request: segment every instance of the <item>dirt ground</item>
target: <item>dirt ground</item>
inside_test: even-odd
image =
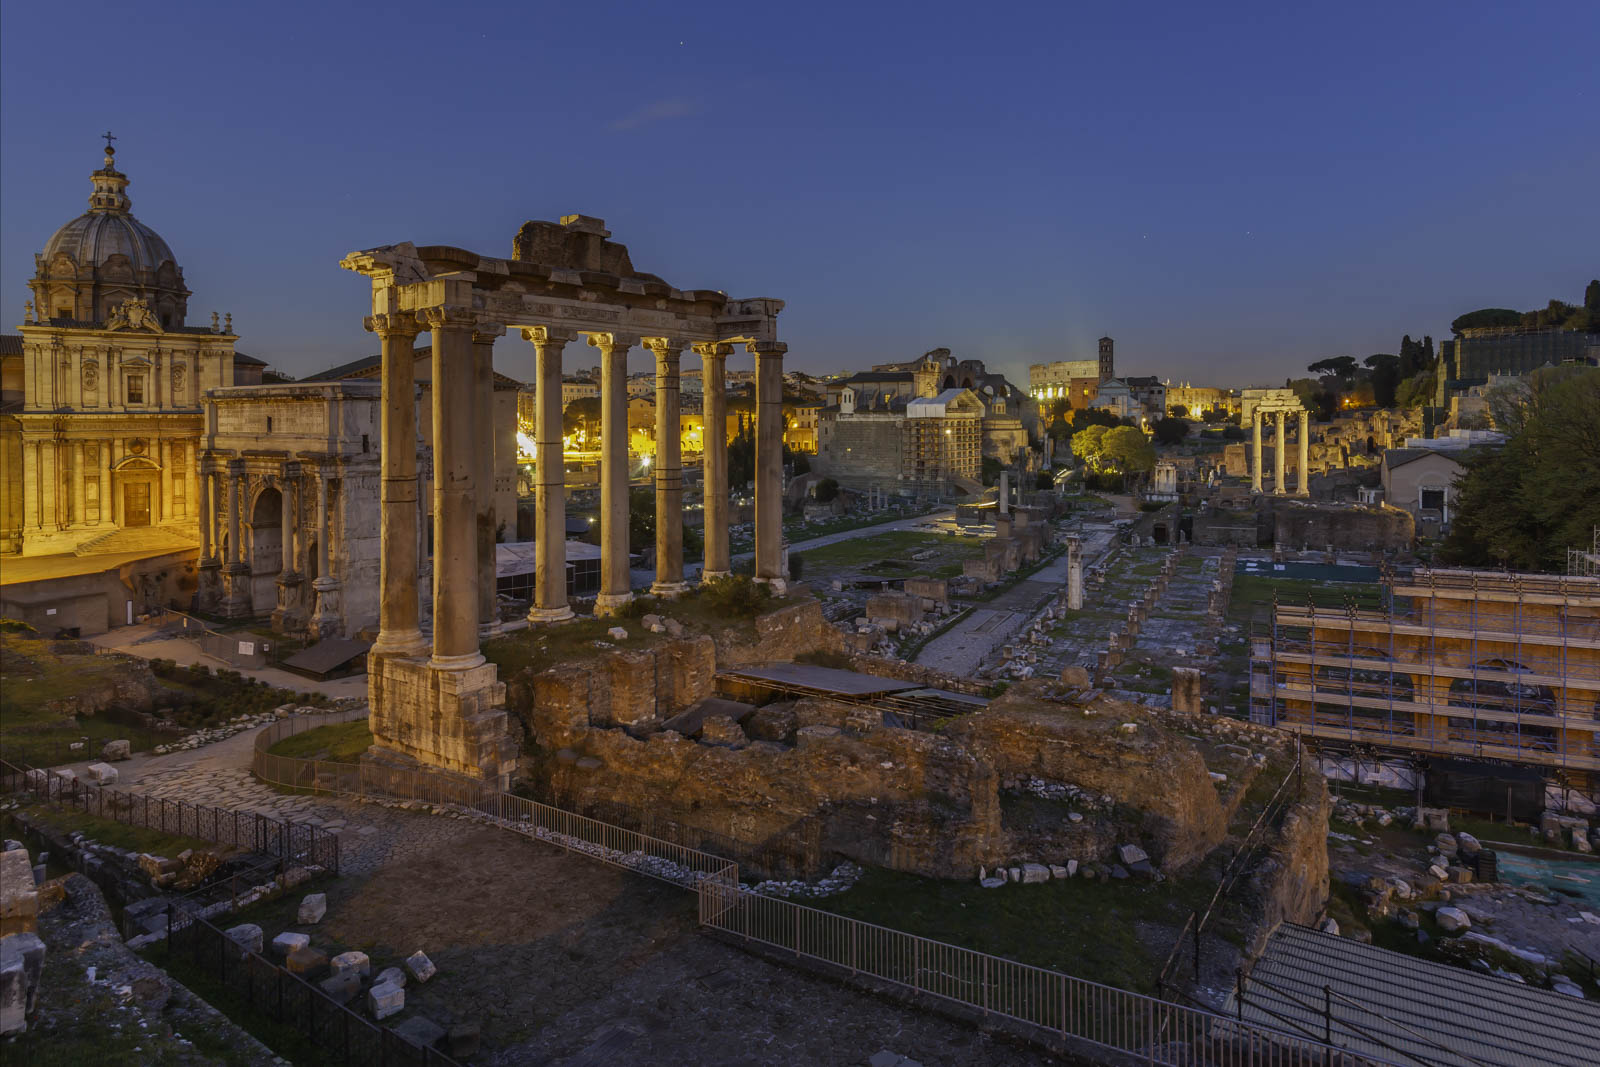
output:
[[[320,925],[295,924],[296,894],[239,918],[260,923],[268,940],[285,929],[308,933],[323,952],[360,948],[371,956],[374,974],[421,948],[439,968],[427,984],[407,987],[407,1010],[389,1023],[420,1014],[445,1027],[468,1020],[482,1025],[484,1050],[473,1062],[493,1064],[862,1064],[883,1048],[926,1064],[1047,1064],[1047,1055],[935,1015],[918,1013],[802,971],[780,966],[698,933],[694,897],[687,892],[494,829],[454,824],[457,832],[361,878],[342,878],[327,885],[328,913]]]

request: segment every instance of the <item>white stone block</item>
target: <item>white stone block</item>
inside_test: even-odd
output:
[[[298,910],[297,918],[298,924],[307,925],[320,923],[327,910],[325,893],[308,894],[303,900]]]
[[[310,939],[309,935],[290,932],[285,932],[274,937],[271,943],[273,949],[276,954],[286,957],[295,950],[309,945]]]
[[[127,740],[113,740],[106,743],[102,750],[102,758],[108,761],[115,760],[126,760],[131,758],[131,743]]]
[[[1023,884],[1040,884],[1050,880],[1050,869],[1044,865],[1033,863],[1023,864]]]
[[[1129,865],[1150,859],[1147,852],[1137,845],[1126,844],[1119,847],[1118,853],[1122,863]]]
[[[331,976],[336,976],[347,973],[353,973],[363,977],[369,976],[371,970],[370,959],[366,953],[352,950],[335,956],[329,962]]]
[[[405,966],[408,972],[419,982],[425,982],[435,974],[437,969],[431,961],[420,949],[405,961]]]
[[[374,1020],[381,1020],[402,1011],[405,1005],[405,992],[402,986],[388,983],[374,985],[368,992],[367,997],[368,1010]]]
[[[373,980],[373,986],[391,984],[401,987],[406,986],[406,975],[402,968],[397,966],[391,966],[381,971]]]
[[[1467,913],[1460,909],[1453,907],[1440,907],[1434,915],[1441,930],[1448,932],[1455,932],[1470,929],[1471,921]]]
[[[100,762],[89,764],[86,769],[86,773],[91,781],[99,785],[109,785],[115,783],[118,777],[118,771],[108,763]]]
[[[225,930],[225,936],[235,943],[241,951],[258,954],[262,952],[264,934],[262,928],[255,924],[241,924]]]
[[[622,641],[627,639],[628,633],[626,629],[619,626],[608,628],[607,634],[610,638],[617,641]]]

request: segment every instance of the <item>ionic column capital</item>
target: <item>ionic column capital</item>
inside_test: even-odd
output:
[[[472,340],[473,344],[488,344],[492,345],[494,341],[506,334],[506,328],[504,324],[491,322],[484,322],[480,321],[474,325]]]
[[[463,332],[473,330],[479,326],[478,318],[470,308],[454,305],[442,305],[419,310],[416,316],[432,330],[459,331]]]
[[[381,339],[387,339],[392,336],[399,337],[415,337],[424,327],[418,320],[418,316],[412,312],[377,313],[363,319],[363,324],[366,331],[378,334]]]
[[[540,325],[524,328],[520,331],[523,339],[540,348],[548,346],[563,346],[575,340],[577,336],[575,331],[558,329],[553,327]]]
[[[751,341],[746,343],[746,353],[759,357],[782,357],[787,352],[787,343],[775,341]]]
[[[620,349],[625,351],[639,344],[641,338],[637,335],[610,332],[606,333],[588,333],[587,338],[588,344],[607,352]]]

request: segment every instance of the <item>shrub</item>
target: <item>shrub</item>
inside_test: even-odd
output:
[[[0,633],[14,633],[26,636],[37,636],[37,630],[29,624],[23,621],[9,618],[0,618]]]
[[[727,616],[737,618],[751,618],[763,611],[771,594],[766,584],[754,582],[751,578],[740,575],[735,575],[724,578],[716,579],[703,587],[702,595],[709,606]]]

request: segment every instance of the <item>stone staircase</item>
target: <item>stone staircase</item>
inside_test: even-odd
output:
[[[199,546],[197,534],[169,527],[136,527],[113,529],[78,545],[72,553],[79,557],[120,553],[176,551]]]

